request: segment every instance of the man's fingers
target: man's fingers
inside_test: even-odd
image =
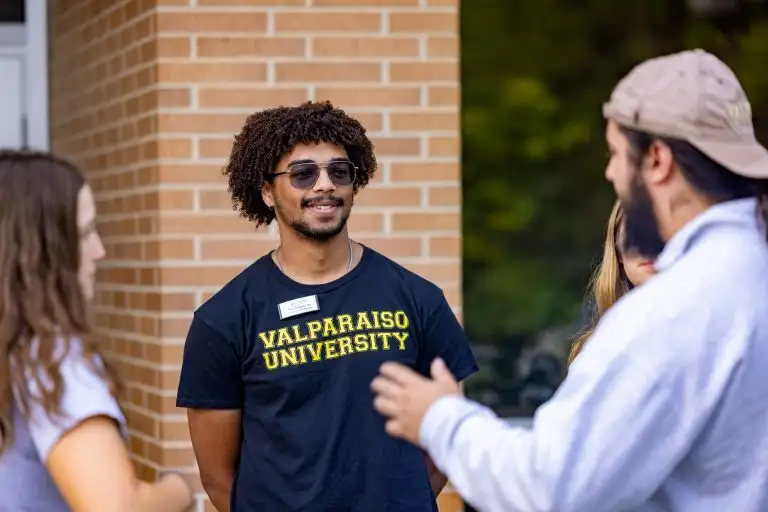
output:
[[[390,436],[398,438],[404,438],[404,430],[401,423],[396,420],[388,420],[385,425],[385,430]]]
[[[390,379],[402,385],[425,380],[423,377],[408,367],[399,363],[391,362],[384,362],[381,366],[379,371],[380,375]]]
[[[454,383],[455,382],[455,378],[448,368],[445,363],[441,358],[436,358],[431,364],[431,375],[434,380],[438,381]]]
[[[402,387],[396,382],[383,376],[377,376],[371,383],[371,388],[376,394],[391,398],[399,397],[402,393]]]
[[[386,417],[389,418],[396,416],[400,409],[399,405],[396,401],[380,395],[375,397],[373,401],[374,408],[381,414]]]

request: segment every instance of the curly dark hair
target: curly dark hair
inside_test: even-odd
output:
[[[233,207],[243,217],[255,222],[257,226],[270,224],[275,217],[275,211],[265,204],[262,197],[262,186],[273,172],[279,160],[300,144],[331,143],[343,148],[357,168],[354,186],[355,191],[365,187],[373,177],[377,168],[373,145],[367,136],[365,128],[359,122],[328,102],[309,102],[296,107],[280,107],[267,109],[249,116],[242,130],[235,138],[230,158],[223,172],[228,178]]]

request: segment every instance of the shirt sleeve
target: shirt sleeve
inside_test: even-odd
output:
[[[565,381],[552,399],[538,409],[530,429],[511,426],[488,409],[459,396],[439,399],[428,411],[419,431],[421,444],[467,502],[485,512],[519,511],[602,512],[634,509],[648,500],[685,456],[719,401],[739,362],[735,350],[721,350],[716,354],[697,348],[691,352],[670,349],[677,343],[689,347],[693,345],[685,332],[708,326],[688,323],[686,330],[664,321],[649,322],[647,316],[629,306],[622,313],[600,326],[572,367]]]
[[[232,342],[214,328],[196,313],[189,328],[185,344],[176,405],[183,408],[241,409],[243,401],[242,363],[238,352]]]
[[[429,375],[431,362],[438,357],[442,358],[457,380],[462,381],[477,371],[478,367],[475,357],[471,349],[469,341],[464,331],[450,307],[442,291],[435,287],[434,295],[427,301],[426,315],[423,319],[423,337],[417,362],[417,371],[424,375]]]
[[[93,366],[86,358],[81,341],[75,339],[60,366],[63,387],[60,416],[50,417],[41,405],[34,403],[30,405],[28,424],[30,435],[41,461],[47,461],[51,451],[62,436],[88,418],[99,416],[104,416],[114,419],[120,428],[123,435],[127,436],[124,417],[117,401],[110,390],[108,383],[94,370]],[[104,364],[94,354],[95,360],[93,364],[97,365]],[[30,379],[30,385],[34,392],[35,381]]]

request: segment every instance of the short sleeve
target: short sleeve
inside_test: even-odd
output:
[[[182,408],[241,409],[243,401],[243,385],[241,371],[242,366],[241,359],[232,342],[202,319],[199,314],[195,314],[190,326],[185,344],[177,400],[177,406]]]
[[[426,302],[425,315],[421,320],[423,325],[422,330],[423,336],[417,363],[417,370],[424,375],[429,375],[432,361],[438,357],[442,358],[457,380],[462,381],[477,371],[478,366],[467,337],[462,327],[450,307],[442,291],[437,289]]]
[[[124,417],[117,401],[113,395],[108,384],[94,369],[93,365],[86,358],[81,341],[72,342],[70,349],[60,366],[63,388],[61,403],[61,415],[51,418],[39,404],[32,404],[29,411],[28,426],[31,437],[41,461],[47,461],[52,449],[63,435],[87,419],[98,416],[104,416],[114,419],[120,428],[123,435],[127,435]],[[95,354],[96,359],[93,363],[97,365],[104,364]],[[34,391],[35,381],[30,379],[30,389]]]

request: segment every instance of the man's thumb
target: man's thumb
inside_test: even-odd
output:
[[[453,381],[454,379],[450,371],[447,367],[444,361],[440,358],[436,358],[431,364],[431,375],[434,380],[439,381]]]

